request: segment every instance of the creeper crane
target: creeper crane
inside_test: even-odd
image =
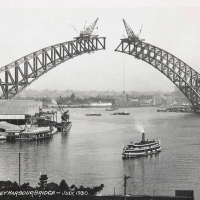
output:
[[[140,39],[139,36],[137,36],[126,22],[123,18],[123,22],[128,36],[128,40],[131,41],[144,41],[144,39]],[[140,32],[139,35],[141,32],[142,28],[141,26]]]
[[[84,30],[81,31],[79,36],[77,37],[74,38],[77,39],[77,40],[83,38],[97,37],[97,35],[92,35],[92,33],[94,29],[99,18],[97,18],[91,25],[86,28],[84,26]]]

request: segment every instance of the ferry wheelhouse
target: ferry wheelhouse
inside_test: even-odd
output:
[[[145,133],[142,133],[142,141],[138,143],[134,143],[132,142],[126,146],[123,147],[123,149],[122,156],[126,158],[135,157],[143,156],[148,155],[155,154],[161,151],[161,144],[160,140],[145,140]]]

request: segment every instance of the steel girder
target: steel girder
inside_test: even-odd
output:
[[[174,83],[182,92],[188,99],[194,107],[198,110],[200,109],[200,74],[185,63],[181,60],[170,53],[162,49],[147,43],[140,41],[141,40],[135,41],[131,41],[128,39],[122,39],[120,44],[119,45],[115,50],[116,51],[130,55],[134,56],[135,58],[140,59],[146,62],[154,67],[158,70]]]
[[[0,80],[0,84],[2,91],[2,95],[1,93],[0,99],[11,99],[17,94],[24,89],[34,81],[44,74],[58,65],[68,60],[86,53],[90,53],[99,50],[105,50],[105,37],[90,37],[84,38],[84,37],[77,40],[69,41],[62,43],[56,44],[32,53],[21,58],[5,66],[0,68],[1,77]]]

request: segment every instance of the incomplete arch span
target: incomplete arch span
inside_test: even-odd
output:
[[[24,89],[34,81],[44,74],[58,65],[68,60],[86,53],[90,53],[99,50],[105,49],[105,37],[90,36],[86,37],[80,37],[75,40],[57,44],[48,47],[32,53],[21,58],[1,68],[0,69],[1,76],[0,81],[0,85],[2,90],[2,94],[0,97],[0,99],[11,99],[17,94]]]
[[[128,38],[124,39],[121,39],[121,44],[120,42],[119,46],[114,50],[119,52],[134,56],[136,58],[146,62],[154,67],[158,70],[163,74],[177,86],[188,99],[196,109],[200,110],[200,74],[189,66],[184,62],[170,53],[162,49],[152,45],[144,42],[135,35],[128,25],[124,20],[125,27],[127,31]]]

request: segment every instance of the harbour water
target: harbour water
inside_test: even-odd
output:
[[[102,108],[74,108],[70,110],[70,120],[73,124],[71,130],[68,134],[57,133],[52,139],[34,142],[12,142],[0,141],[0,180],[5,180],[18,181],[18,153],[21,152],[21,182],[28,182],[33,186],[38,185],[40,173],[47,173],[49,178],[47,182],[54,182],[59,183],[64,178],[70,187],[73,184],[87,186],[97,186],[101,184],[105,185],[101,195],[113,195],[115,187],[115,195],[123,194],[124,175],[131,176],[127,181],[127,194],[174,195],[175,189],[181,189],[194,190],[195,197],[199,196],[200,180],[199,176],[200,172],[200,115],[185,113],[161,113],[156,112],[156,108],[132,108],[120,109],[120,111],[127,111],[131,113],[129,116],[109,115],[113,112],[106,111]],[[121,155],[123,146],[131,141],[136,142],[141,141],[141,131],[143,128],[146,134],[146,139],[160,139],[162,144],[162,152],[155,155],[124,160]],[[103,116],[85,116],[85,113],[101,113]]]

